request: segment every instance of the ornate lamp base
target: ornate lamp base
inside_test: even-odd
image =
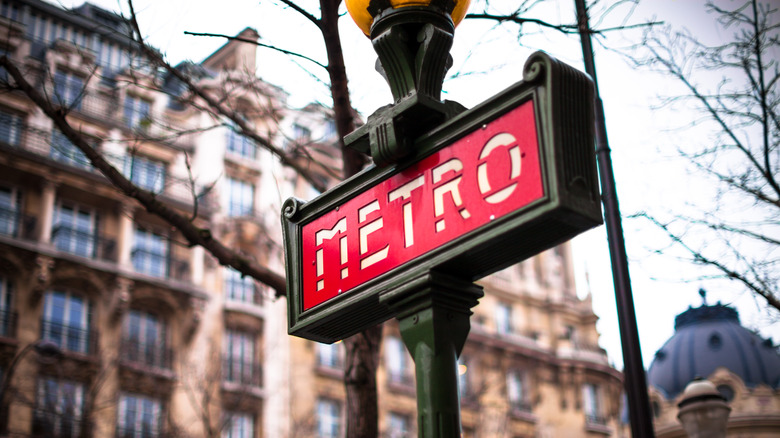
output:
[[[383,166],[397,161],[410,154],[412,139],[466,109],[455,102],[441,101],[441,91],[445,74],[452,64],[452,59],[449,53],[453,39],[454,25],[449,15],[425,8],[407,7],[398,9],[388,9],[377,16],[371,29],[371,40],[378,55],[377,69],[388,82],[395,102],[379,109],[368,118],[367,124],[345,137],[345,143],[350,147],[371,155],[376,165]]]

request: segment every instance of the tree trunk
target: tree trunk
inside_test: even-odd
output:
[[[346,438],[378,438],[378,414],[376,373],[379,362],[379,353],[382,336],[382,325],[377,325],[345,340],[346,357],[345,378],[347,415],[346,420]]]
[[[379,361],[379,351],[382,335],[382,325],[371,328],[345,340],[346,362],[344,379],[346,391],[346,438],[378,438],[378,411],[376,373]],[[343,137],[355,129],[355,113],[352,108],[349,93],[342,49],[338,32],[338,6],[342,0],[320,0],[321,10],[320,27],[326,47],[328,60],[328,68],[336,128],[339,135],[343,161],[343,176],[347,178],[359,172],[366,161],[364,156],[358,152],[344,146]]]

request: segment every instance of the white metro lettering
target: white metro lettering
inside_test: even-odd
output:
[[[346,218],[341,218],[332,229],[321,229],[315,233],[315,242],[316,246],[322,246],[325,240],[329,240],[335,237],[339,233],[343,234],[339,241],[340,263],[343,267],[347,262],[347,238],[346,234],[347,228],[347,222]],[[316,277],[319,278],[324,275],[324,249],[321,247],[316,250]],[[324,278],[317,281],[316,291],[321,291],[324,287]],[[345,266],[341,272],[341,279],[348,277],[348,270]]]
[[[501,133],[494,136],[486,143],[481,152],[479,158],[481,160],[487,158],[495,148],[504,146],[508,146],[516,142],[516,138],[508,133]],[[508,149],[511,162],[510,167],[510,179],[515,179],[521,175],[521,154],[519,146],[515,144],[515,146]],[[482,195],[491,191],[491,188],[488,176],[488,166],[486,161],[477,166],[478,182],[479,189]],[[484,198],[488,203],[495,204],[503,201],[507,199],[517,187],[517,181]]]
[[[456,207],[460,207],[459,212],[464,219],[468,219],[471,215],[466,208],[462,207],[463,201],[458,186],[462,179],[462,175],[458,175],[457,177],[438,187],[434,188],[433,192],[434,202],[434,216],[438,217],[444,214],[444,195],[449,192]],[[432,169],[433,183],[435,184],[441,181],[444,175],[451,171],[458,173],[462,171],[463,167],[461,160],[453,158]],[[446,227],[445,220],[441,219],[435,222],[436,232],[442,232]]]

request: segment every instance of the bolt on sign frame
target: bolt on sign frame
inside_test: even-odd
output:
[[[412,154],[386,167],[370,167],[309,202],[290,197],[283,205],[282,212],[288,292],[289,334],[321,342],[332,343],[398,315],[397,307],[388,305],[390,298],[405,295],[438,274],[471,282],[543,251],[602,223],[594,148],[594,88],[588,76],[544,53],[536,51],[525,63],[522,80],[472,109],[460,114],[414,138]]]

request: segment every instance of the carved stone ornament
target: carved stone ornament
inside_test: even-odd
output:
[[[129,279],[121,277],[117,279],[113,292],[110,296],[110,307],[114,321],[118,321],[126,312],[129,306],[132,294],[133,281]]]
[[[35,264],[33,274],[31,278],[31,287],[30,289],[32,292],[30,296],[31,304],[36,303],[42,296],[44,292],[49,286],[51,282],[51,277],[55,262],[51,257],[40,255],[38,255],[35,260]]]

